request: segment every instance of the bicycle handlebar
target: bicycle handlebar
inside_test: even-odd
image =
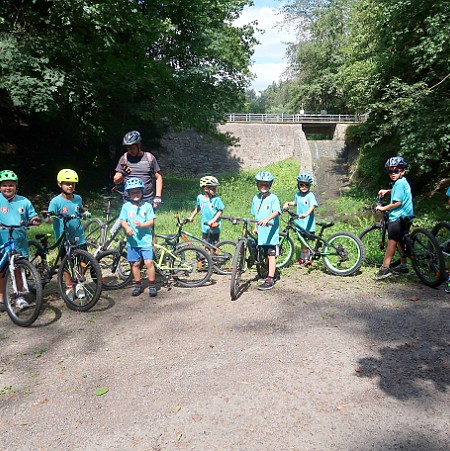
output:
[[[247,224],[250,223],[257,223],[260,221],[254,219],[237,217],[221,216],[221,219],[227,220],[231,222],[234,225],[239,224],[237,223],[243,222]],[[272,226],[274,223],[271,221],[270,220],[267,224],[267,226]]]

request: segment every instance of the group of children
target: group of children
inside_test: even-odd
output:
[[[146,266],[149,283],[149,297],[157,296],[155,281],[155,269],[153,265],[153,224],[156,216],[152,204],[143,200],[144,184],[139,177],[131,177],[126,181],[125,188],[129,199],[123,204],[119,218],[127,236],[127,245],[128,259],[131,263],[134,282],[131,295],[138,296],[144,291],[141,279],[140,262],[142,258]],[[412,220],[414,213],[410,186],[404,176],[408,165],[400,155],[388,159],[385,165],[393,185],[391,189],[383,189],[378,192],[382,196],[390,195],[390,203],[384,206],[377,206],[378,211],[389,211],[388,243],[382,267],[374,277],[378,280],[383,279],[395,273],[407,274],[406,258],[402,258],[400,268],[390,268],[390,264],[397,248],[401,251],[400,243]],[[253,197],[251,212],[256,221],[253,232],[257,235],[258,242],[268,263],[268,276],[257,288],[261,290],[269,290],[273,288],[275,281],[276,258],[279,250],[279,216],[281,212],[280,202],[277,196],[270,191],[275,177],[269,172],[264,170],[257,173],[255,180],[258,193]],[[36,226],[41,222],[29,199],[17,194],[18,186],[18,176],[10,170],[0,171],[0,223],[4,225],[17,225],[25,222]],[[224,203],[216,192],[219,182],[213,175],[200,178],[200,187],[203,192],[197,196],[196,207],[188,219],[192,222],[197,214],[201,213],[202,238],[215,245],[220,239],[221,223],[220,219],[224,209]],[[308,172],[301,172],[297,178],[297,190],[293,201],[284,202],[283,210],[295,205],[298,224],[310,233],[315,231],[315,208],[319,205],[311,189],[313,178]],[[47,211],[65,215],[74,215],[89,214],[83,208],[81,197],[74,193],[78,179],[77,173],[70,169],[62,169],[57,176],[57,183],[62,192],[50,201]],[[75,245],[86,249],[86,242],[81,222],[77,219],[72,219],[68,224],[70,238]],[[26,229],[16,229],[14,233],[15,247],[24,257],[28,257],[28,245]],[[304,268],[312,264],[308,248],[302,248],[300,258],[294,265]],[[59,238],[63,231],[63,219],[52,219],[55,238]],[[68,295],[82,297],[82,287],[72,287],[67,280]],[[26,300],[20,297],[15,300],[19,308],[28,308]],[[3,243],[9,239],[7,230],[1,230],[0,237]],[[3,280],[0,276],[0,309],[3,301]],[[450,187],[446,194],[450,197]]]

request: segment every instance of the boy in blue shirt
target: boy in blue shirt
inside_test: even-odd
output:
[[[254,196],[252,203],[251,212],[254,216],[257,222],[253,231],[258,236],[258,246],[263,248],[263,251],[268,263],[268,275],[266,279],[262,284],[258,286],[258,290],[269,290],[273,288],[275,281],[276,261],[276,257],[279,253],[279,216],[281,209],[278,197],[269,191],[274,181],[274,177],[269,171],[259,171],[255,178],[259,193]],[[267,224],[272,220],[272,225]]]
[[[67,216],[76,215],[77,217],[70,220],[67,224],[69,232],[69,239],[71,243],[82,249],[87,250],[84,232],[80,219],[82,214],[86,217],[90,216],[89,212],[84,210],[81,196],[74,193],[77,184],[79,180],[78,175],[73,169],[61,169],[57,175],[57,183],[62,193],[51,199],[48,208],[48,212],[60,214]],[[74,296],[80,299],[85,298],[85,291],[82,284],[78,283],[75,288],[72,285],[71,275],[64,271],[64,277],[66,285],[66,295],[73,300]],[[50,218],[49,222],[53,223],[53,229],[56,240],[64,233],[64,222],[62,218]]]
[[[156,216],[151,204],[143,200],[144,183],[138,177],[132,177],[127,180],[125,184],[125,189],[127,192],[130,200],[123,205],[119,217],[121,224],[125,231],[127,236],[127,259],[132,265],[132,271],[134,282],[134,287],[132,291],[132,296],[139,296],[144,290],[142,286],[141,279],[140,261],[142,257],[147,270],[149,285],[149,297],[157,296],[157,291],[155,285],[155,269],[153,263],[152,227]]]
[[[283,209],[286,209],[290,206],[297,206],[296,212],[298,216],[296,223],[306,231],[314,233],[315,231],[315,218],[314,211],[318,204],[315,195],[310,190],[313,179],[311,175],[305,172],[306,173],[300,173],[297,180],[298,191],[295,196],[294,201],[287,202],[283,205]],[[311,265],[312,263],[309,249],[302,245],[300,259],[293,265],[298,267],[305,268]]]
[[[33,225],[39,225],[40,221],[36,212],[30,201],[26,198],[17,194],[18,184],[18,176],[12,171],[8,170],[0,171],[0,223],[6,226],[19,225],[23,222],[29,222]],[[23,256],[28,258],[28,239],[27,232],[25,228],[14,229],[13,234],[15,249]],[[18,308],[23,309],[30,307],[28,303],[21,295],[15,299],[15,303]],[[0,275],[0,311],[4,310],[3,299],[3,279]],[[0,230],[0,237],[3,244],[9,240],[9,230]],[[20,270],[16,277],[17,284],[21,284]]]
[[[196,202],[196,207],[188,220],[192,223],[197,213],[201,212],[202,216],[201,222],[202,238],[213,245],[215,245],[219,242],[221,227],[220,217],[223,213],[224,205],[220,197],[216,193],[217,186],[220,185],[219,181],[214,176],[206,176],[200,179],[200,188],[203,188],[203,194],[198,194]],[[212,228],[216,223],[219,226]]]
[[[411,189],[409,184],[404,176],[408,163],[400,156],[396,156],[388,159],[385,165],[390,178],[394,183],[391,190],[387,190],[381,189],[378,194],[383,197],[387,194],[391,194],[390,203],[384,206],[377,206],[375,210],[382,211],[389,211],[388,238],[388,242],[382,266],[378,273],[374,276],[377,281],[388,277],[394,274],[408,274],[407,261],[406,257],[401,257],[401,266],[398,268],[390,268],[391,261],[398,247],[401,256],[403,252],[401,244],[402,240],[410,225],[414,215]]]

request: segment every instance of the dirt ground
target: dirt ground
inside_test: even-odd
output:
[[[10,450],[126,450],[425,450],[450,450],[450,294],[422,286],[414,276],[378,282],[372,280],[373,270],[365,270],[354,277],[343,278],[325,274],[319,262],[310,270],[288,269],[272,291],[259,292],[254,281],[236,302],[230,301],[228,276],[214,276],[211,285],[196,289],[161,287],[156,299],[145,294],[132,299],[130,289],[104,293],[96,307],[84,315],[67,310],[50,288],[46,290],[47,307],[35,326],[27,329],[14,326],[5,313],[0,314],[1,340],[0,371],[1,449]],[[109,391],[99,397],[94,392],[103,387]]]

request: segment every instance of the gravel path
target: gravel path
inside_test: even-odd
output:
[[[1,449],[34,450],[64,449],[79,450],[387,450],[450,450],[450,336],[450,298],[441,290],[427,289],[412,276],[379,282],[372,281],[373,269],[348,279],[327,275],[318,263],[310,270],[289,269],[271,292],[258,292],[255,281],[235,303],[229,299],[229,278],[216,275],[212,285],[197,289],[161,288],[156,299],[130,297],[130,290],[105,292],[95,309],[82,315],[68,310],[47,288],[47,308],[35,327],[25,329],[14,326],[6,315],[1,313],[0,402]],[[97,397],[94,392],[101,387],[109,388],[107,393]]]

